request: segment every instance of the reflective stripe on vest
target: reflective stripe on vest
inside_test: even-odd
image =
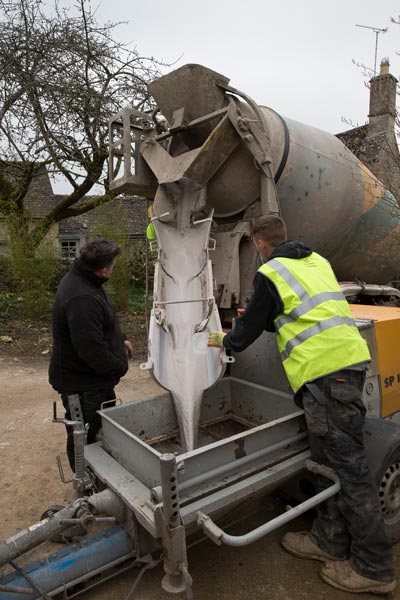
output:
[[[337,316],[320,321],[313,326],[307,329],[287,342],[285,349],[281,354],[282,360],[285,360],[290,354],[293,348],[294,348],[306,340],[317,334],[337,326],[342,325],[355,326],[354,318],[348,317],[344,317]]]
[[[282,313],[276,317],[275,324],[279,348],[284,368],[292,387],[296,391],[305,383],[330,373],[370,359],[367,346],[357,329],[349,307],[332,270],[328,262],[316,253],[312,253],[309,257],[298,259],[278,258],[267,261],[258,271],[273,282],[280,296],[284,307]]]
[[[276,322],[276,326],[279,328],[285,324],[298,318],[313,308],[326,301],[331,300],[343,300],[345,299],[342,291],[324,292],[311,296],[294,276],[282,263],[275,259],[268,261],[268,265],[277,271],[299,297],[302,302],[302,304],[295,309],[287,316],[280,319]]]

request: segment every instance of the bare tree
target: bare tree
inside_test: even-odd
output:
[[[89,0],[77,0],[72,12],[61,7],[56,0],[50,14],[44,13],[42,0],[0,0],[0,217],[6,223],[10,236],[24,242],[25,251],[33,253],[53,225],[62,219],[81,214],[113,198],[115,194],[108,190],[106,168],[108,152],[108,118],[126,104],[146,111],[149,106],[147,84],[159,74],[160,63],[140,55],[136,50],[114,40],[115,23],[99,24],[90,8]],[[63,176],[71,185],[71,193],[63,197],[59,203],[34,226],[24,200],[31,182],[45,167],[50,174]],[[98,182],[103,186],[103,193],[95,198],[84,199]]]

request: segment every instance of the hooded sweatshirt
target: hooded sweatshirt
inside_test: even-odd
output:
[[[235,319],[235,325],[233,330],[225,336],[223,341],[224,347],[232,349],[236,352],[240,352],[244,350],[250,345],[261,335],[264,330],[271,332],[275,332],[274,320],[283,310],[283,304],[279,294],[274,284],[266,277],[262,273],[257,272],[254,279],[253,286],[253,293],[243,315]],[[313,251],[302,242],[298,241],[286,241],[275,248],[274,251],[268,260],[281,257],[295,259],[301,259],[310,255]]]

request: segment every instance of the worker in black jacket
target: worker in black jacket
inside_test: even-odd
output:
[[[102,286],[111,277],[120,249],[113,243],[102,238],[85,244],[70,270],[61,280],[54,303],[52,316],[53,348],[49,370],[49,380],[54,389],[61,394],[66,419],[71,419],[67,395],[72,394],[79,394],[84,422],[89,425],[87,440],[89,444],[96,441],[96,436],[101,427],[101,419],[97,413],[103,402],[115,400],[114,388],[128,369],[128,359],[133,357],[133,349],[131,343],[125,340],[116,317]],[[74,445],[72,428],[67,426],[67,453],[70,465],[74,472]]]

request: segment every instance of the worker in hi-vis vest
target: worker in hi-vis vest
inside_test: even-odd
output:
[[[155,230],[153,223],[151,220],[152,216],[152,205],[148,207],[147,212],[147,216],[149,220],[149,222],[146,229],[146,236],[149,243],[150,247],[151,250],[155,250],[158,248]]]
[[[310,532],[286,533],[282,540],[283,547],[297,557],[322,561],[321,578],[330,585],[349,592],[369,592],[384,594],[393,591],[395,584],[391,546],[386,537],[376,488],[372,482],[366,461],[363,440],[365,409],[361,397],[370,356],[367,345],[357,329],[349,307],[328,261],[299,241],[287,241],[286,226],[280,217],[266,214],[255,221],[252,232],[253,243],[264,262],[255,276],[253,294],[244,313],[235,320],[235,329],[228,333],[210,332],[207,345],[229,348],[239,353],[254,342],[264,330],[275,331],[281,359],[289,382],[295,394],[295,402],[304,409],[308,429],[312,459],[335,470],[341,481],[341,491],[320,505]],[[321,490],[329,484],[324,478],[318,484]]]

